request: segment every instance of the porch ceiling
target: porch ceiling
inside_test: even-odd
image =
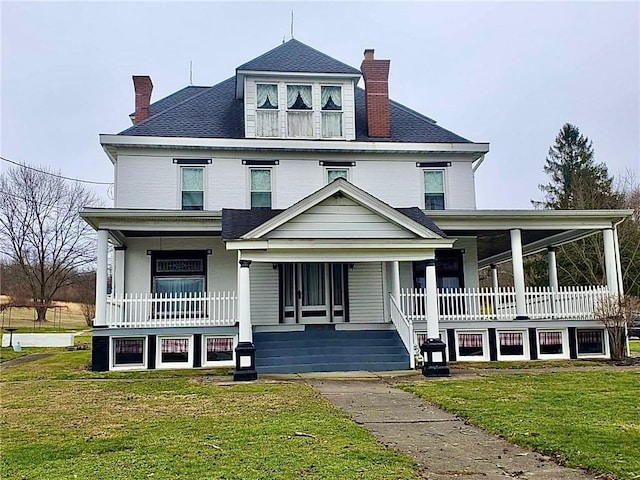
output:
[[[612,228],[633,214],[633,210],[623,210],[468,210],[424,211],[449,237],[476,237],[478,241],[478,266],[482,268],[494,263],[501,263],[511,259],[510,229],[520,229],[522,235],[523,253],[529,255],[545,250],[548,246],[559,246],[594,234],[604,229]]]

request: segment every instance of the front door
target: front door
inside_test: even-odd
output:
[[[327,323],[347,321],[346,306],[347,265],[339,263],[293,263],[280,265],[280,273],[281,323]]]

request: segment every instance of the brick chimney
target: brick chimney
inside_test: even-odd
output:
[[[364,52],[364,59],[361,65],[361,70],[365,84],[365,90],[368,136],[373,137],[390,137],[390,120],[388,86],[388,77],[390,64],[390,60],[378,60],[374,59],[374,49],[366,49]]]
[[[150,109],[151,97],[153,86],[150,76],[135,76],[134,74],[133,79],[135,95],[135,110],[133,122],[136,125],[150,117]]]

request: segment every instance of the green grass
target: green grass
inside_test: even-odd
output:
[[[414,461],[379,444],[367,430],[357,425],[308,386],[299,384],[217,384],[216,377],[198,376],[203,371],[143,372],[124,379],[115,379],[108,373],[107,379],[57,380],[75,374],[88,360],[88,351],[57,352],[51,357],[31,363],[7,367],[2,373],[1,392],[0,442],[2,446],[0,479],[50,479],[73,478],[126,479],[168,478],[177,479],[419,479],[418,468]],[[41,373],[32,377],[40,380],[25,379],[27,365]],[[181,376],[153,379],[155,373]]]
[[[578,372],[568,372],[510,375],[486,374],[477,378],[408,384],[403,387],[493,433],[501,435],[513,442],[547,454],[555,455],[569,466],[578,466],[627,480],[640,478],[640,402],[640,373],[625,371],[600,371]]]
[[[541,369],[560,368],[589,367],[610,365],[610,361],[605,359],[588,359],[584,360],[546,360],[524,361],[504,361],[482,362],[454,362],[450,363],[451,367],[456,369],[477,370],[500,370],[523,369]]]
[[[632,353],[640,354],[640,340],[631,340],[629,343],[631,353],[634,354]]]

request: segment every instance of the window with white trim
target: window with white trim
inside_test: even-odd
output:
[[[423,170],[424,192],[424,201],[426,210],[445,210],[445,174],[444,170],[437,170],[428,169]]]
[[[301,85],[289,84],[287,87],[287,131],[288,137],[314,137],[313,111],[313,98],[311,85]]]
[[[321,85],[321,134],[323,138],[334,138],[343,136],[342,119],[342,86],[329,86]]]
[[[272,208],[272,169],[268,168],[250,168],[250,204],[251,208]]]
[[[125,368],[146,368],[146,337],[111,337],[112,361],[112,366],[116,368],[120,367]]]
[[[562,355],[564,350],[563,345],[563,331],[538,331],[538,337],[539,351],[540,355]]]
[[[162,336],[157,337],[157,368],[189,368],[193,366],[192,349],[192,336],[176,336],[174,337]]]
[[[465,332],[463,333],[457,333],[458,351],[458,355],[461,357],[485,357],[485,349],[484,334],[481,332]]]
[[[232,336],[203,336],[203,358],[202,365],[232,365],[233,361],[235,338]]]
[[[181,206],[182,210],[203,210],[204,206],[204,167],[189,167],[181,167]]]
[[[206,290],[207,251],[177,251],[151,251],[151,272],[153,293],[159,294],[153,306],[153,313],[155,318],[179,316],[187,312],[191,315],[201,315],[204,305],[199,299]]]
[[[349,180],[349,168],[326,168],[326,177],[327,183],[331,183],[338,178],[343,178]]]
[[[500,356],[524,356],[525,351],[524,338],[524,332],[500,331],[498,333],[498,351]]]
[[[257,99],[256,100],[257,114],[256,135],[260,137],[280,137],[279,112],[278,84],[256,84]]]
[[[605,355],[604,329],[576,329],[577,343],[577,351],[578,355]]]

